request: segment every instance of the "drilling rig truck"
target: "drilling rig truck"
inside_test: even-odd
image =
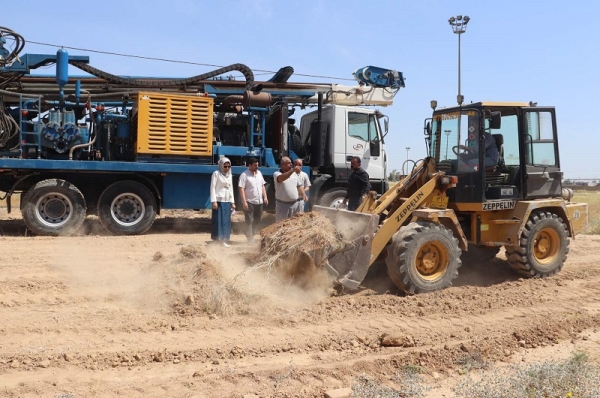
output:
[[[26,225],[34,234],[55,236],[71,234],[78,230],[87,215],[97,215],[102,225],[113,234],[134,235],[146,232],[162,209],[210,209],[209,187],[211,174],[215,171],[220,157],[226,156],[231,160],[235,183],[249,157],[258,157],[271,199],[274,195],[272,179],[281,157],[302,158],[314,184],[311,190],[311,203],[335,207],[343,198],[352,156],[359,156],[370,175],[373,190],[382,194],[387,190],[386,175],[387,155],[384,140],[389,125],[387,117],[375,109],[360,105],[389,106],[404,83],[402,72],[369,66],[354,71],[357,86],[316,83],[289,83],[292,67],[283,67],[267,81],[255,82],[252,70],[243,64],[235,64],[189,78],[134,78],[115,75],[90,66],[88,56],[71,56],[62,48],[55,54],[20,54],[26,41],[19,34],[9,29],[0,27],[0,199],[4,199],[10,213],[13,194],[20,194],[19,207]],[[34,75],[31,70],[56,64],[56,76]],[[292,117],[295,109],[316,108],[303,116],[298,129]],[[245,81],[222,76],[233,71],[241,72]],[[86,75],[71,76],[68,68],[82,70]]]

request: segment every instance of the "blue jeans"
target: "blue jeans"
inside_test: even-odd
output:
[[[475,166],[479,165],[479,158],[474,158],[464,161],[459,159],[458,164],[458,172],[473,172]],[[497,161],[487,156],[484,161],[484,167],[491,167],[497,165]]]

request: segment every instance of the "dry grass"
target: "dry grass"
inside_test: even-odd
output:
[[[431,388],[424,383],[419,368],[411,367],[403,367],[397,371],[396,375],[388,379],[393,383],[395,388],[390,387],[370,376],[366,375],[360,375],[352,386],[352,398],[400,398],[423,397]]]
[[[345,245],[341,234],[324,215],[314,212],[298,214],[290,219],[283,220],[265,228],[261,232],[261,248],[260,255],[253,267],[261,269],[269,276],[274,275],[284,283],[293,283],[302,287],[310,286],[320,279],[326,277],[322,273],[324,265],[334,253],[343,249]]]
[[[588,234],[594,234],[592,235],[600,234],[600,191],[585,191],[575,191],[574,200],[575,202],[586,203],[588,204],[588,212],[589,216],[588,223],[588,227],[585,233]]]
[[[204,314],[224,316],[240,315],[253,313],[260,304],[264,302],[265,298],[256,294],[237,277],[229,279],[222,274],[219,266],[208,258],[203,247],[189,245],[180,248],[179,256],[172,261],[169,270],[179,281],[185,287],[174,303],[173,308],[179,315],[192,316],[199,314]]]
[[[475,381],[469,378],[460,384],[456,389],[457,395],[467,398],[483,397],[498,398],[509,398],[526,397],[530,398],[565,397],[591,398],[600,396],[600,366],[590,363],[587,355],[583,352],[576,352],[568,360],[557,362],[546,362],[525,366],[516,366],[511,368],[507,375],[493,369],[484,373],[480,381]]]

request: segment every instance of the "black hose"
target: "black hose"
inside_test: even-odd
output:
[[[115,84],[139,86],[164,87],[171,87],[184,86],[188,85],[212,78],[231,71],[238,71],[242,73],[246,79],[246,90],[250,90],[254,84],[254,76],[252,70],[244,64],[233,64],[213,71],[187,78],[163,79],[141,78],[127,78],[111,74],[100,70],[85,63],[78,61],[69,61],[70,64],[92,75],[103,79]]]
[[[17,59],[19,54],[23,49],[25,45],[25,40],[21,35],[8,28],[0,26],[0,36],[6,40],[14,40],[14,46],[9,54],[6,58],[0,60],[0,66],[3,67],[10,65]],[[21,77],[25,73],[17,72],[5,72],[0,74],[0,88],[6,86]]]
[[[2,96],[0,96],[0,148],[5,149],[9,143],[19,132],[19,125],[10,114],[6,113],[6,108],[4,105],[4,100]],[[13,148],[9,148],[12,150]]]
[[[0,59],[0,65],[4,66],[6,64],[10,65],[18,58],[18,54],[22,51],[25,45],[25,41],[23,37],[19,34],[15,32],[8,28],[0,26],[0,37],[8,38],[14,40],[15,44],[10,54],[4,59]]]

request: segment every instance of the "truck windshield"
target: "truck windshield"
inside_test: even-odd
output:
[[[439,170],[447,172],[473,172],[477,171],[478,159],[478,142],[480,122],[479,111],[471,110],[441,112],[433,115],[432,126],[432,133],[430,151],[429,155],[437,160]]]

